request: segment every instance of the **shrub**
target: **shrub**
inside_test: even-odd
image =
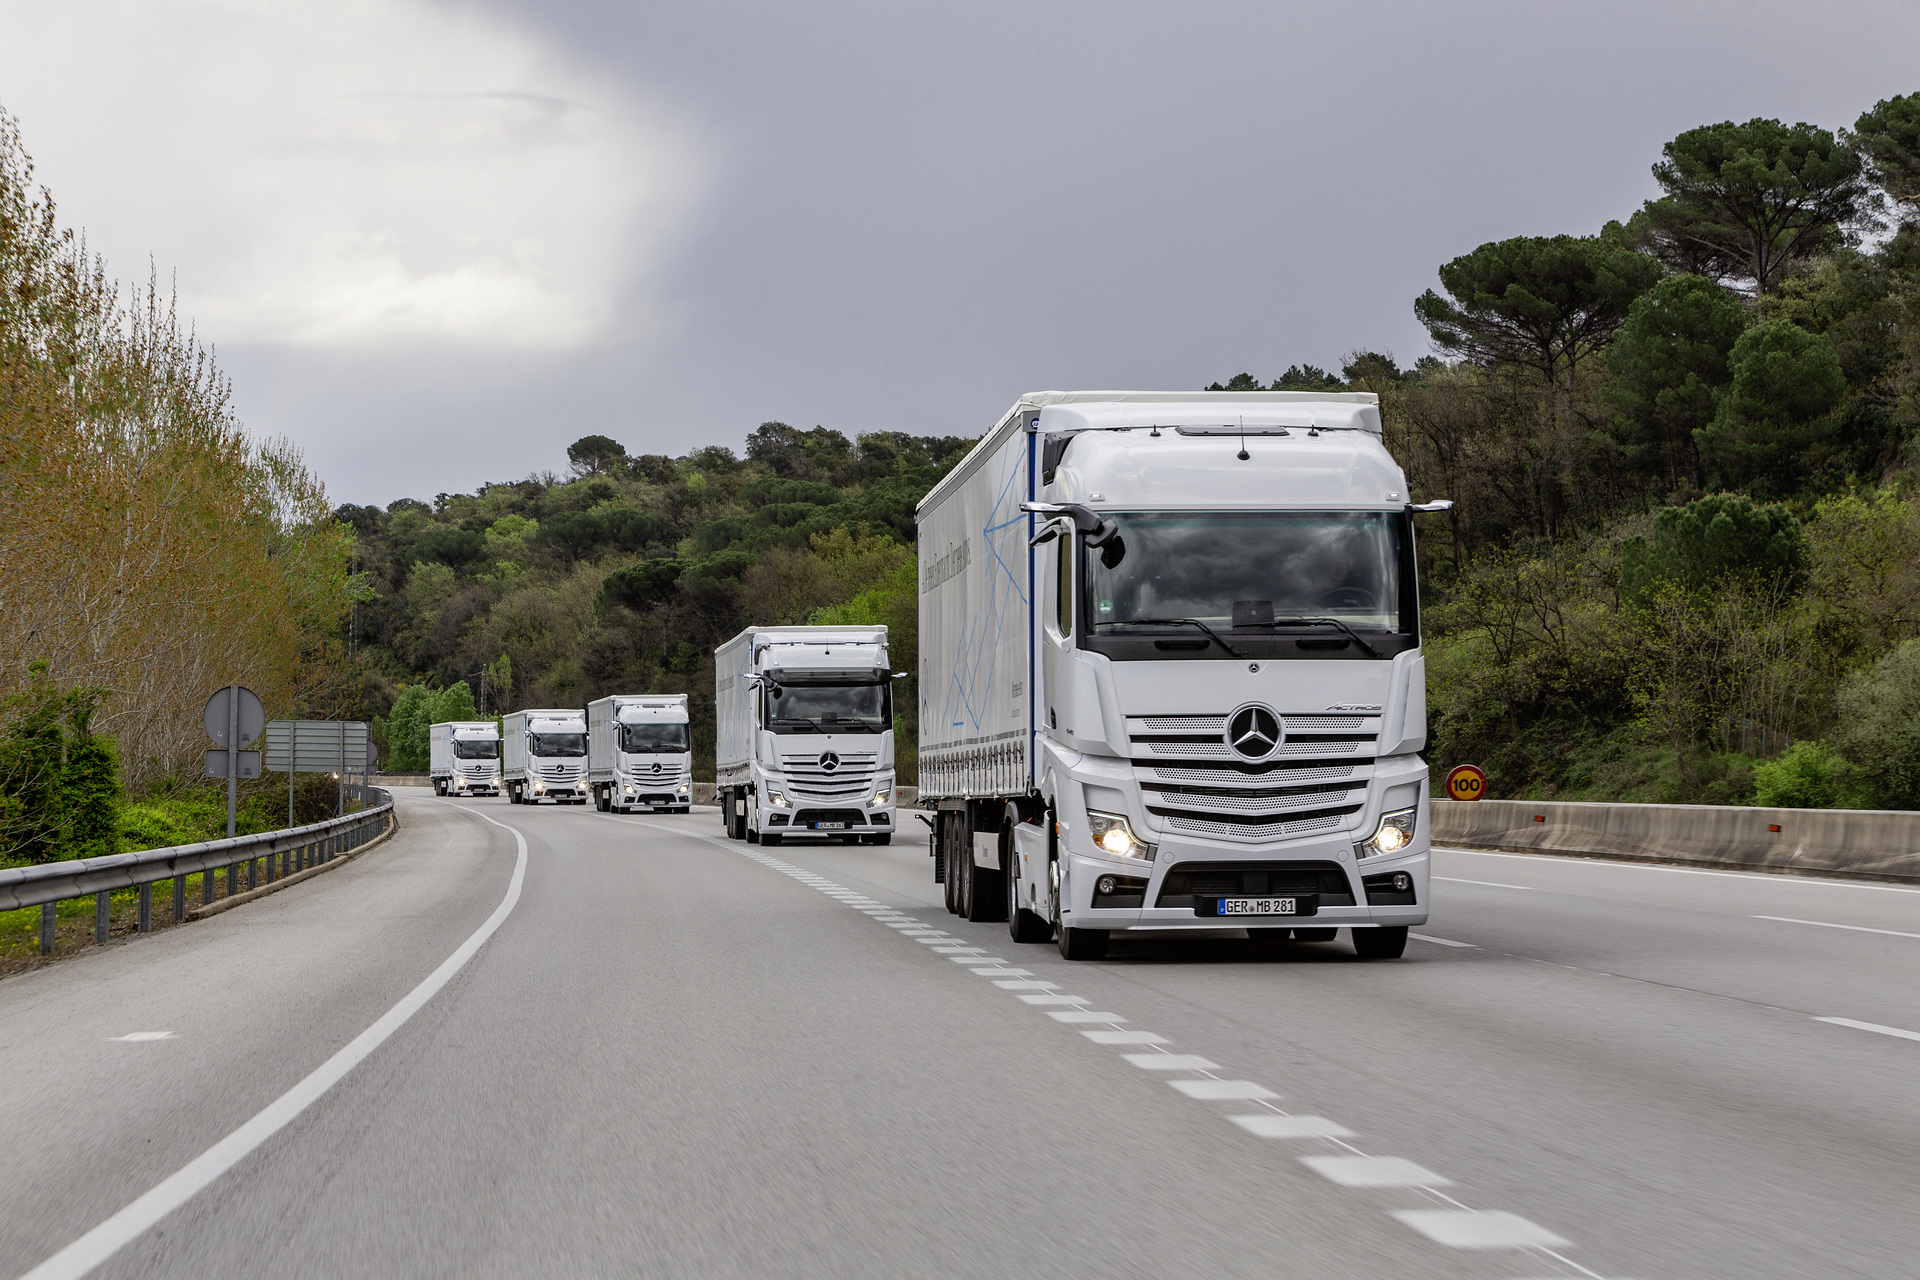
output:
[[[1869,669],[1849,678],[1836,699],[1841,725],[1835,736],[1836,745],[1859,769],[1883,808],[1920,809],[1920,640],[1908,640]]]
[[[1754,804],[1765,807],[1820,809],[1867,807],[1864,782],[1856,768],[1822,742],[1801,739],[1783,756],[1754,766]]]

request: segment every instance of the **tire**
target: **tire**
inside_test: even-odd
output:
[[[1410,930],[1407,926],[1377,926],[1373,927],[1354,928],[1351,932],[1355,951],[1362,959],[1390,959],[1399,958],[1404,954]]]
[[[961,894],[964,869],[955,855],[954,851],[957,844],[956,830],[963,815],[949,811],[940,814],[939,841],[939,857],[942,863],[945,904],[950,914],[959,915],[961,911]]]
[[[506,789],[509,803],[516,805],[520,803],[519,791],[517,785],[509,783]]]
[[[974,922],[991,922],[1005,919],[1007,904],[1006,871],[978,866],[969,847],[964,851],[962,860],[966,870],[962,915],[968,920]]]
[[[1312,928],[1294,928],[1292,932],[1295,939],[1302,942],[1329,942],[1336,939],[1338,931],[1337,927],[1314,927]]]
[[[611,792],[609,788],[604,787],[596,789],[595,794],[596,809],[601,812],[608,812],[613,810]]]
[[[1107,931],[1062,927],[1057,930],[1060,954],[1066,960],[1095,960],[1103,958],[1107,951],[1110,936]]]

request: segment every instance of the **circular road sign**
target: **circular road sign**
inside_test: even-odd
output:
[[[257,696],[242,685],[230,690],[238,693],[238,741],[229,745],[227,740],[230,718],[229,698],[230,688],[222,688],[210,698],[204,710],[203,721],[208,733],[219,747],[245,748],[260,736],[266,724],[263,706]]]
[[[1458,801],[1477,801],[1483,798],[1487,787],[1487,777],[1479,767],[1468,764],[1457,766],[1448,773],[1445,783],[1446,794],[1452,799]]]

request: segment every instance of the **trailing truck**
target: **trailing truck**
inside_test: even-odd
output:
[[[549,799],[558,804],[585,804],[589,794],[586,776],[587,752],[587,725],[584,713],[576,709],[530,709],[510,713],[502,718],[505,788],[513,804],[536,804]]]
[[[716,786],[723,822],[729,837],[769,845],[795,838],[889,845],[896,821],[893,710],[886,627],[882,626],[750,627],[716,649]]]
[[[684,693],[634,696],[612,696],[593,701],[587,706],[588,781],[598,810],[628,812],[638,808],[656,812],[690,812],[691,800],[691,758],[688,698]]]
[[[1069,959],[1101,956],[1112,938],[1233,929],[1260,941],[1332,941],[1344,927],[1362,957],[1396,957],[1429,910],[1429,841],[1425,689],[1414,550],[1415,514],[1452,504],[1411,505],[1406,476],[1384,446],[1377,397],[1366,393],[1045,392],[1024,396],[918,506],[920,803],[936,810],[929,845],[949,910],[973,920],[1004,919],[1017,942],[1055,941]]]
[[[446,722],[432,724],[429,729],[430,775],[435,795],[498,795],[501,789],[500,733],[492,721]]]

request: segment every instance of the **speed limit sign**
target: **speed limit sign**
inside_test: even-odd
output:
[[[1479,767],[1467,763],[1453,768],[1447,776],[1445,783],[1446,794],[1452,799],[1458,801],[1476,801],[1482,799],[1486,791],[1487,777]]]

